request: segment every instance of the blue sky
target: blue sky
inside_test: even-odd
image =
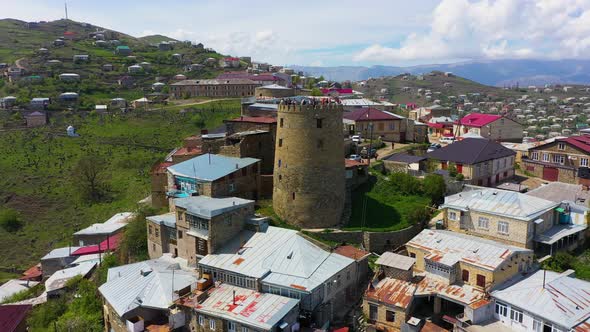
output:
[[[112,0],[91,1],[85,0],[68,0],[70,19],[90,23],[137,36],[159,33],[178,39],[200,42],[225,54],[251,56],[256,60],[285,65],[290,64],[333,66],[338,65],[393,65],[398,66],[482,59],[513,58],[590,58],[590,0],[417,0],[314,1],[228,0],[193,0],[142,1]],[[63,0],[4,0],[1,16],[26,20],[52,20],[64,17]]]

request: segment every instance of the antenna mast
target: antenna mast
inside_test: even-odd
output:
[[[68,20],[68,16],[67,3],[68,2],[64,1],[65,12],[65,16],[66,20]]]

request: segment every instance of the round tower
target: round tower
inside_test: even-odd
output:
[[[278,216],[289,223],[304,228],[320,228],[334,226],[340,224],[345,200],[345,183],[344,148],[342,114],[342,106],[335,103],[307,105],[279,104],[277,115],[277,125],[273,188],[273,207]]]

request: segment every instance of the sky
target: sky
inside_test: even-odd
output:
[[[177,39],[199,42],[224,54],[239,56],[251,56],[254,61],[264,61],[279,65],[335,66],[385,65],[400,66],[480,60],[527,58],[542,59],[590,59],[590,0],[354,0],[301,0],[293,1],[249,0],[134,0],[68,0],[69,19],[85,22],[122,32],[138,37],[153,34],[161,34]],[[0,0],[3,4],[0,17],[31,21],[60,19],[64,17],[64,0]]]

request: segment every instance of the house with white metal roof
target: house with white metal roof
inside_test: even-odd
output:
[[[456,232],[460,232],[498,241],[503,243],[538,250],[539,244],[536,238],[550,231],[555,226],[559,226],[557,215],[561,203],[551,201],[517,192],[497,189],[476,187],[467,187],[466,191],[445,197],[444,204],[439,207],[443,212],[443,218],[446,229]]]
[[[338,254],[325,251],[300,235],[297,231],[275,227],[263,227],[258,231],[243,230],[217,252],[207,255],[198,262],[201,272],[212,275],[213,280],[251,289],[261,289],[265,293],[276,294],[301,300],[301,310],[310,314],[321,325],[338,313],[337,307],[345,305],[347,296],[356,285],[356,265],[353,259]]]
[[[167,167],[168,177],[168,187],[167,196],[173,198],[179,198],[197,195],[203,195],[211,197],[221,197],[236,196],[251,199],[257,199],[259,194],[260,174],[260,159],[252,158],[239,158],[207,153],[171,166]]]
[[[170,256],[164,256],[158,259],[151,260],[115,267],[109,269],[106,283],[99,287],[99,291],[105,300],[104,317],[107,330],[124,331],[139,331],[148,330],[151,324],[154,328],[167,327],[171,330],[185,326],[185,313],[173,308],[174,301],[194,290],[197,283],[197,275],[192,271],[182,268],[183,262]]]
[[[43,278],[51,275],[55,272],[64,268],[70,264],[77,259],[77,256],[74,256],[71,254],[82,247],[64,247],[54,249],[47,254],[41,258],[41,268],[43,272]]]
[[[515,278],[490,293],[494,303],[494,318],[498,320],[504,325],[512,329],[522,331],[590,331],[590,282],[578,279],[572,276],[573,271],[567,271],[563,273],[539,270],[534,273]]]
[[[129,212],[122,212],[114,215],[109,219],[103,223],[97,223],[87,227],[74,233],[74,242],[79,244],[81,246],[85,246],[98,244],[109,237],[121,232],[136,214]]]

